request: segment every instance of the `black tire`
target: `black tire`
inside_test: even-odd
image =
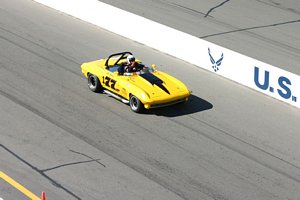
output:
[[[137,113],[140,113],[143,109],[144,107],[142,103],[136,96],[132,95],[130,97],[129,103],[131,110]]]
[[[99,93],[97,92],[102,92],[103,90],[102,86],[97,76],[93,75],[94,74],[89,74],[88,77],[88,86],[91,91],[95,92]]]

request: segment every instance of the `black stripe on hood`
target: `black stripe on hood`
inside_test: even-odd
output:
[[[167,89],[163,84],[163,81],[159,78],[151,73],[143,73],[145,74],[141,74],[140,76],[149,82],[153,85],[156,85],[167,93],[170,94],[170,93]]]

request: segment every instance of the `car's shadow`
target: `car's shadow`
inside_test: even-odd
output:
[[[213,108],[213,105],[207,101],[194,95],[190,95],[189,100],[187,102],[174,105],[166,107],[146,110],[142,113],[145,114],[162,116],[171,117],[175,117],[190,114],[199,112],[211,109]]]

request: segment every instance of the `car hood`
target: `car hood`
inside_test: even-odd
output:
[[[148,94],[150,98],[159,97],[172,98],[172,97],[180,95],[180,94],[189,93],[189,91],[183,83],[175,78],[162,72],[155,72],[151,73],[146,73],[135,76],[130,77],[130,82],[140,88]]]

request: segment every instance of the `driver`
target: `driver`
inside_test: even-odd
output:
[[[128,61],[122,63],[121,66],[125,67],[124,68],[124,72],[136,72],[142,69],[143,67],[144,66],[135,61],[135,57],[133,55],[129,55],[129,57],[128,55],[126,60]]]
[[[138,63],[135,61],[135,57],[131,55],[130,54],[127,58],[127,63],[125,65],[125,71],[128,72],[135,72],[137,71],[137,67]]]

